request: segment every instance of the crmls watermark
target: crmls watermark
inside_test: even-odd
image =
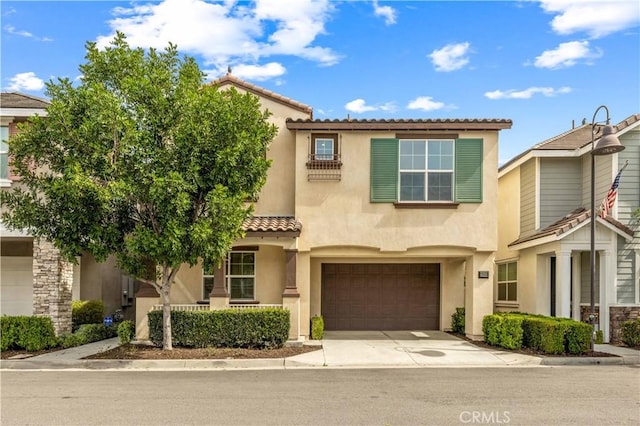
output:
[[[460,413],[459,418],[460,421],[465,424],[509,424],[511,419],[509,411],[464,411]]]

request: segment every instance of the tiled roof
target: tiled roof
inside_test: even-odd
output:
[[[592,134],[591,133],[591,123],[587,123],[575,128],[553,137],[535,145],[529,149],[512,159],[499,168],[502,170],[530,152],[536,150],[574,150],[579,149],[591,143]],[[636,114],[630,116],[613,126],[616,133],[637,122],[640,121],[640,114]],[[603,125],[596,125],[596,140],[599,138]]]
[[[236,86],[256,95],[264,97],[298,110],[312,115],[312,107],[299,102],[271,91],[242,80],[228,73],[224,76],[216,80],[211,81],[209,84],[214,85],[218,85],[221,87],[228,85]]]
[[[582,208],[578,208],[568,214],[559,220],[534,234],[520,238],[509,244],[511,246],[553,235],[559,237],[584,222],[589,221],[591,217],[590,210]],[[634,231],[625,225],[609,216],[607,216],[604,220],[628,235],[633,238]]]
[[[43,109],[49,106],[50,104],[47,100],[30,95],[28,95],[16,92],[2,92],[0,95],[0,107],[5,108],[20,108]]]
[[[244,221],[243,226],[243,230],[246,232],[275,232],[300,233],[302,226],[301,222],[293,217],[285,216],[254,216]]]
[[[342,119],[326,120],[300,119],[287,119],[287,128],[291,130],[377,130],[381,131],[388,130],[394,131],[403,130],[437,130],[441,131],[446,130],[453,130],[457,131],[466,130],[495,130],[508,129],[512,127],[512,121],[509,119]]]

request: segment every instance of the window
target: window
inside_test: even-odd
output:
[[[517,302],[517,262],[511,262],[509,263],[498,264],[498,292],[497,301],[502,302]]]
[[[213,288],[214,281],[214,277],[215,263],[213,262],[203,262],[203,280],[202,284],[203,290],[203,299],[208,300],[211,292]]]
[[[481,203],[483,192],[482,178],[483,150],[483,139],[475,139],[434,137],[433,139],[408,138],[404,139],[390,138],[371,139],[371,163],[370,200],[374,203],[396,203],[397,207],[422,205],[451,206],[455,203]]]
[[[255,252],[231,252],[228,257],[227,262],[227,285],[231,300],[255,300]]]
[[[339,160],[338,155],[337,145],[338,134],[312,134],[311,139],[311,154],[310,161],[335,161]]]
[[[8,151],[8,144],[7,142],[9,138],[9,128],[6,126],[1,126],[0,139],[0,180],[9,180]]]
[[[454,140],[400,140],[399,171],[400,175],[399,184],[399,201],[453,201],[453,176]]]

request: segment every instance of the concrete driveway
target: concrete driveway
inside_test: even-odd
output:
[[[424,366],[497,366],[520,365],[540,365],[540,358],[498,350],[481,348],[461,339],[441,331],[330,331],[326,333],[322,342],[322,350],[287,358],[285,364],[290,367],[297,366],[361,367]]]

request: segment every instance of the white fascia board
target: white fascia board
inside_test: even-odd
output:
[[[26,117],[37,115],[42,116],[47,116],[47,112],[45,109],[37,108],[0,108],[0,116]]]
[[[542,157],[553,158],[577,157],[581,155],[575,150],[555,150],[533,149],[525,155],[501,170],[499,169],[498,178],[502,177],[523,164],[533,158],[540,158]]]

